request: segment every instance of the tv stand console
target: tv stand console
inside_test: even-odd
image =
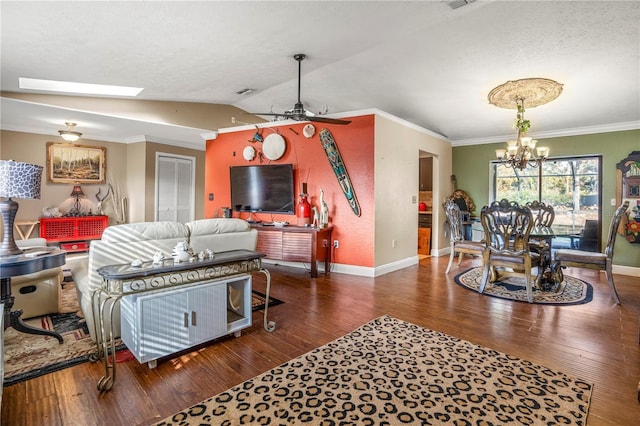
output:
[[[269,226],[256,224],[251,226],[258,231],[257,251],[265,254],[267,259],[296,262],[311,263],[311,277],[315,279],[318,275],[317,261],[324,261],[325,274],[329,272],[331,259],[331,240],[332,230],[331,226],[324,228],[297,226]]]

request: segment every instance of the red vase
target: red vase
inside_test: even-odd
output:
[[[307,199],[307,194],[300,194],[300,199],[298,203],[297,210],[297,217],[299,226],[303,226],[311,224],[311,207]]]

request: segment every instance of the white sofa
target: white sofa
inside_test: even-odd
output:
[[[173,249],[178,242],[187,241],[196,253],[202,250],[210,249],[219,252],[241,249],[255,250],[258,233],[244,220],[232,218],[215,218],[198,220],[184,224],[176,222],[145,222],[111,226],[105,229],[100,240],[91,241],[88,257],[79,261],[68,262],[76,285],[78,300],[93,340],[95,339],[92,293],[102,286],[102,279],[96,272],[98,268],[108,265],[129,263],[135,259],[151,260],[156,252],[161,251],[166,257],[170,257]],[[114,312],[114,337],[120,337],[120,313],[117,305]]]

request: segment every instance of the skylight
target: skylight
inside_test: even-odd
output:
[[[123,96],[127,96],[131,97],[136,96],[144,89],[142,88],[95,84],[60,81],[26,78],[19,78],[19,87],[22,89],[43,91],[93,95]]]

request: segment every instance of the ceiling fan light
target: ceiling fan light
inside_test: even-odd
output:
[[[71,130],[76,126],[76,123],[72,122],[64,122],[68,129],[64,130],[60,130],[58,131],[61,137],[66,141],[70,142],[74,142],[78,140],[82,135],[82,133]]]
[[[82,135],[82,133],[73,131],[61,130],[60,129],[59,133],[63,139],[69,142],[74,142],[78,140]]]

